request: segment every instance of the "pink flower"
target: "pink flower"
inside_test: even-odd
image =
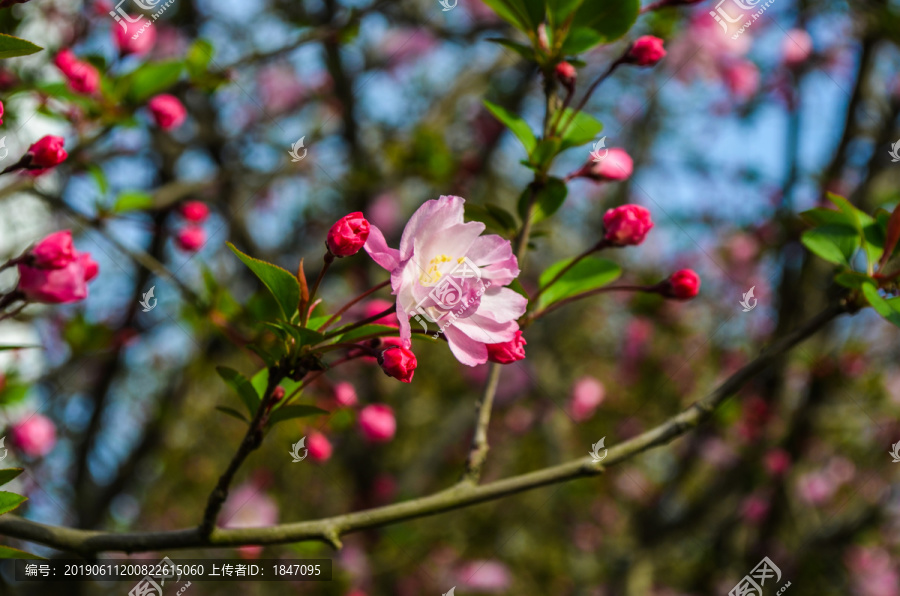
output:
[[[28,301],[54,304],[78,301],[87,297],[88,293],[87,283],[97,276],[99,269],[88,253],[76,253],[75,258],[64,267],[55,269],[42,269],[21,263],[18,265],[19,279],[17,290],[23,293]]]
[[[557,64],[555,68],[555,74],[557,79],[566,90],[571,93],[575,86],[577,76],[577,72],[574,66],[567,62],[564,61]]]
[[[405,346],[394,346],[386,349],[381,353],[378,359],[382,369],[387,375],[397,379],[405,383],[410,383],[414,375],[414,372],[417,366],[417,360],[413,352]]]
[[[886,549],[879,547],[873,547],[851,546],[844,558],[852,577],[853,596],[900,596],[900,575],[892,561],[890,553]]]
[[[597,407],[603,402],[605,395],[605,389],[602,383],[594,377],[586,376],[577,380],[573,386],[571,399],[569,405],[570,414],[575,421],[581,422],[590,418],[594,413]]]
[[[206,235],[205,231],[202,227],[195,225],[188,225],[179,232],[176,238],[176,242],[179,248],[187,252],[196,252],[206,243]]]
[[[476,560],[463,565],[456,571],[457,584],[470,590],[493,593],[506,593],[511,583],[511,577],[507,567],[501,563],[494,561]]]
[[[366,303],[363,312],[363,317],[367,319],[385,311],[394,304],[384,299],[372,299]],[[397,327],[399,326],[397,318],[396,312],[392,312],[374,321],[375,324]]]
[[[654,226],[650,213],[647,209],[638,205],[628,204],[607,210],[603,217],[603,223],[605,227],[605,240],[614,246],[638,245],[643,242],[647,234]]]
[[[773,476],[780,476],[787,472],[791,464],[791,458],[786,450],[778,448],[768,452],[765,457],[765,466],[768,472]]]
[[[701,281],[697,273],[690,269],[683,269],[672,274],[664,283],[664,287],[662,292],[664,296],[681,300],[688,300],[697,296],[699,292]]]
[[[633,161],[629,154],[624,150],[619,148],[611,148],[606,156],[598,162],[592,161],[585,165],[575,176],[582,176],[598,182],[611,181],[624,181],[631,177],[633,170]]]
[[[386,442],[392,439],[396,431],[396,422],[392,408],[384,404],[374,404],[364,407],[360,412],[358,420],[361,432],[366,439],[373,442]]]
[[[140,22],[128,22],[123,20],[116,24],[112,29],[112,35],[114,42],[121,54],[125,55],[130,54],[143,55],[151,50],[156,40],[156,29],[150,21],[146,21],[142,19]],[[121,24],[126,24],[123,30]]]
[[[279,64],[264,67],[259,70],[257,77],[257,83],[261,99],[268,112],[280,113],[288,110],[299,104],[307,91],[298,78],[295,69],[289,64]]]
[[[370,225],[361,212],[355,212],[342,217],[333,225],[328,233],[326,242],[329,250],[335,257],[347,257],[355,254],[365,245],[370,233]]]
[[[666,56],[663,40],[654,36],[646,35],[635,40],[626,54],[624,60],[626,63],[641,66],[653,66]]]
[[[209,214],[209,209],[206,204],[200,201],[188,201],[181,206],[180,211],[182,217],[191,222],[200,223],[206,220]]]
[[[784,64],[790,67],[796,66],[806,61],[812,53],[813,49],[813,42],[811,36],[807,31],[800,29],[792,29],[788,31],[782,43],[782,57]]]
[[[306,443],[310,457],[316,461],[327,461],[332,456],[332,445],[324,434],[314,431],[308,436]]]
[[[354,386],[349,382],[344,381],[336,384],[333,389],[335,401],[342,407],[353,407],[358,401],[357,395]]]
[[[73,66],[79,62],[77,58],[70,49],[62,49],[54,58],[54,63],[60,71],[67,75],[71,70]]]
[[[425,202],[413,215],[405,227],[398,250],[388,246],[381,231],[373,225],[364,249],[381,266],[391,272],[392,293],[397,296],[397,309],[401,338],[408,341],[411,336],[410,317],[416,317],[418,323],[426,327],[425,318],[440,325],[454,356],[462,363],[471,366],[485,363],[488,358],[488,345],[508,342],[514,339],[518,330],[517,320],[524,312],[528,300],[510,289],[502,287],[513,281],[519,275],[519,269],[509,241],[495,235],[480,236],[486,227],[481,222],[463,222],[463,198],[443,195],[440,199]]]
[[[170,130],[176,128],[182,124],[186,118],[186,109],[179,99],[172,95],[168,94],[162,94],[154,97],[149,100],[147,105],[156,124],[164,130]]]
[[[219,521],[222,528],[249,528],[269,526],[278,522],[278,507],[275,501],[263,492],[262,487],[257,483],[249,482],[238,486],[231,490],[223,506]],[[239,548],[240,555],[249,558],[256,557],[262,552],[263,546],[244,546]]]
[[[751,61],[742,59],[727,66],[723,72],[724,81],[731,93],[738,99],[744,101],[749,100],[758,90],[760,83],[760,75],[759,70],[755,64]]]
[[[741,506],[741,512],[745,521],[752,524],[756,524],[762,521],[766,516],[770,509],[770,500],[760,495],[751,495],[744,500]]]
[[[488,358],[491,362],[503,364],[507,364],[525,359],[525,351],[524,347],[527,343],[520,330],[516,330],[514,338],[506,342],[487,345]]]
[[[62,137],[47,135],[38,140],[29,147],[27,154],[31,155],[31,160],[28,167],[36,169],[46,169],[51,168],[63,162],[69,156],[64,148],[64,140]]]
[[[10,439],[12,447],[31,457],[42,457],[51,451],[56,441],[56,427],[50,419],[40,414],[35,414],[30,417],[12,426],[10,430]]]
[[[77,256],[73,243],[71,233],[68,229],[50,234],[34,246],[30,253],[32,266],[41,269],[60,269],[70,264]]]
[[[100,81],[100,77],[99,73],[95,67],[89,63],[79,60],[70,49],[64,49],[58,53],[54,60],[55,64],[64,75],[70,88],[78,93],[90,95],[97,91]]]
[[[797,485],[798,495],[801,500],[808,504],[815,505],[820,505],[831,499],[837,489],[837,486],[827,475],[816,472],[817,473],[807,473],[798,478]]]

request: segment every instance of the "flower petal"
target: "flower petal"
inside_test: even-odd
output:
[[[468,318],[456,320],[449,328],[454,327],[475,341],[486,344],[504,343],[513,340],[518,327],[516,321],[498,322],[476,314]]]
[[[444,331],[451,351],[460,363],[469,366],[475,366],[487,362],[487,349],[484,343],[481,343],[473,339],[455,327],[451,326]]]
[[[452,225],[463,223],[463,210],[464,199],[456,196],[442,196],[437,200],[428,200],[414,213],[405,227],[400,244],[400,257],[403,262],[412,256],[416,239],[436,236],[441,230]]]
[[[375,262],[387,270],[392,271],[400,266],[400,251],[389,247],[380,229],[373,225],[370,225],[370,232],[364,248],[368,254],[372,257]]]
[[[523,315],[527,306],[527,299],[511,289],[491,287],[482,295],[477,314],[498,322],[514,321]]]
[[[513,253],[510,241],[496,235],[486,235],[476,239],[469,249],[466,256],[481,268],[483,277],[492,281],[493,285],[503,286],[512,282],[520,273],[516,258]]]

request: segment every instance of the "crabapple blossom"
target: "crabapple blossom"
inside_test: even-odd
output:
[[[690,269],[683,269],[672,274],[663,284],[663,288],[662,292],[664,296],[681,300],[688,300],[697,296],[699,292],[701,281],[697,273]]]
[[[658,37],[647,35],[639,38],[634,41],[624,57],[624,62],[640,66],[653,66],[666,56],[666,52],[664,48],[664,41]]]
[[[14,448],[31,457],[42,457],[51,451],[56,441],[56,428],[52,421],[45,416],[36,413],[28,418],[13,425],[10,431],[10,442]]]
[[[187,252],[196,252],[206,243],[206,232],[202,227],[195,225],[189,225],[180,230],[176,238],[177,245],[183,250]]]
[[[360,411],[358,423],[363,436],[368,440],[372,442],[386,442],[393,438],[396,431],[396,421],[391,407],[384,404],[372,404],[364,408]]]
[[[19,279],[17,288],[25,297],[28,301],[53,304],[79,301],[87,297],[88,293],[87,283],[96,277],[99,271],[98,265],[93,261],[88,253],[79,253],[75,252],[74,257],[68,264],[63,267],[52,269],[41,268],[22,263],[18,264]]]
[[[513,339],[506,342],[487,345],[488,359],[492,362],[502,364],[507,364],[521,360],[525,358],[525,351],[524,347],[527,343],[523,336],[521,331],[517,330]]]
[[[160,94],[150,99],[147,104],[155,123],[163,130],[170,130],[178,127],[185,121],[187,114],[186,108],[177,97],[169,94]]]
[[[649,210],[639,205],[629,204],[610,209],[603,215],[603,222],[605,229],[605,240],[613,246],[639,245],[643,242],[647,234],[654,227]]]
[[[180,209],[181,216],[188,221],[196,223],[200,223],[206,220],[209,214],[209,209],[206,204],[200,201],[188,201],[183,204]]]
[[[332,445],[324,434],[313,430],[308,436],[306,444],[310,457],[316,461],[327,461],[332,456]]]
[[[112,28],[112,36],[115,44],[122,55],[126,55],[130,54],[141,55],[148,53],[154,46],[156,39],[156,27],[151,25],[147,26],[143,23],[139,22],[119,21],[125,24],[125,29],[118,25]]]
[[[26,154],[31,156],[28,167],[32,169],[46,170],[62,163],[69,156],[64,147],[65,140],[61,137],[48,135],[43,137],[31,145]]]
[[[405,383],[410,383],[414,375],[415,368],[417,367],[417,359],[411,350],[405,346],[393,346],[383,351],[378,358],[379,363],[386,374],[399,380]]]
[[[30,265],[40,269],[60,269],[67,266],[75,259],[77,254],[73,244],[71,232],[67,230],[52,233],[36,244],[28,253],[31,258]]]
[[[355,254],[365,245],[370,233],[370,225],[361,212],[355,212],[347,215],[338,220],[328,232],[326,243],[331,254],[337,257],[347,257]]]

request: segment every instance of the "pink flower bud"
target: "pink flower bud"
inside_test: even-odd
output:
[[[605,240],[615,246],[639,245],[643,242],[647,234],[654,226],[650,213],[647,209],[638,205],[628,204],[607,210],[602,220],[605,227]]]
[[[778,448],[770,451],[765,455],[765,466],[767,471],[773,476],[780,476],[787,472],[791,464],[791,458],[786,450]]]
[[[625,56],[624,61],[627,63],[642,66],[653,66],[666,56],[663,40],[654,36],[643,36],[634,41]]]
[[[272,395],[272,403],[276,403],[282,400],[285,395],[285,391],[284,387],[279,385],[273,390]]]
[[[314,431],[308,436],[306,443],[310,457],[316,461],[327,461],[332,456],[332,445],[324,434]]]
[[[574,89],[577,78],[577,72],[574,66],[567,62],[564,61],[557,64],[555,68],[555,74],[557,79],[562,85],[570,94]]]
[[[742,101],[747,101],[758,91],[760,84],[760,73],[758,67],[751,61],[742,59],[724,68],[723,73],[723,78],[726,85],[732,94],[738,99]]]
[[[633,161],[629,154],[624,150],[619,148],[610,148],[607,154],[604,158],[597,162],[592,161],[583,168],[579,175],[589,178],[595,181],[623,181],[628,179],[633,173]]]
[[[396,422],[392,408],[384,404],[373,404],[362,409],[359,415],[359,424],[361,432],[366,439],[373,442],[386,442],[393,438],[396,431]]]
[[[206,220],[209,214],[209,209],[205,203],[198,201],[188,201],[181,206],[180,211],[182,217],[191,222],[200,223]]]
[[[0,125],[2,125],[2,118],[4,114],[4,106],[1,100],[0,102]]]
[[[683,269],[672,274],[664,284],[662,294],[667,297],[682,300],[687,300],[695,297],[699,292],[701,281],[697,273],[690,269]]]
[[[54,59],[54,63],[60,71],[67,75],[75,64],[78,63],[78,59],[70,49],[64,49],[57,53]]]
[[[56,427],[50,419],[40,414],[35,414],[28,418],[14,425],[10,430],[10,438],[11,446],[25,454],[31,457],[42,457],[51,451],[56,441]]]
[[[83,61],[77,61],[71,65],[69,70],[66,74],[68,85],[74,91],[86,95],[94,94],[99,89],[100,83],[100,75],[96,68],[91,64]]]
[[[148,53],[154,46],[156,39],[156,28],[148,21],[141,20],[140,22],[120,21],[126,25],[124,29],[118,23],[112,29],[112,36],[115,44],[122,55],[132,54],[141,55]]]
[[[206,243],[206,235],[205,231],[202,227],[195,225],[188,225],[179,232],[176,238],[176,242],[179,248],[187,252],[196,252]]]
[[[156,124],[163,130],[170,130],[176,128],[182,124],[186,118],[186,109],[179,99],[172,95],[166,94],[162,94],[154,97],[149,100],[147,105]]]
[[[70,230],[65,230],[51,234],[36,244],[30,252],[32,266],[41,269],[59,269],[65,267],[75,260],[76,255]]]
[[[17,289],[23,293],[28,301],[54,304],[78,301],[86,298],[88,294],[87,283],[97,276],[99,270],[98,266],[87,253],[76,253],[76,257],[65,267],[54,269],[43,269],[23,264],[18,264],[19,280]]]
[[[405,383],[410,383],[414,375],[414,372],[417,366],[417,360],[413,352],[408,348],[404,346],[394,346],[384,350],[378,358],[379,363],[382,369],[387,375],[397,379]]]
[[[349,382],[344,381],[337,383],[334,387],[334,398],[338,405],[345,407],[351,407],[357,404],[358,400],[354,386]]]
[[[812,53],[813,49],[813,42],[811,36],[807,31],[800,29],[791,29],[787,34],[782,43],[782,55],[784,64],[790,67],[794,67],[806,61]]]
[[[361,212],[354,212],[343,217],[334,224],[327,235],[327,245],[329,250],[334,256],[341,257],[350,256],[357,253],[365,244],[370,232],[370,225]]]
[[[528,344],[522,335],[521,330],[517,330],[514,338],[510,341],[496,344],[486,344],[489,361],[502,364],[507,364],[525,359],[525,351],[524,346]]]
[[[573,387],[571,400],[569,406],[570,414],[575,421],[581,422],[590,418],[603,400],[605,395],[605,390],[603,384],[595,378],[590,376],[585,376],[576,381]]]
[[[62,137],[47,135],[38,140],[30,146],[27,153],[31,155],[31,160],[30,167],[47,169],[55,166],[63,162],[69,156],[64,148],[64,140]]]

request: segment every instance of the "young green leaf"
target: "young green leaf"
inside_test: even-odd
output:
[[[12,480],[22,473],[25,470],[22,468],[11,468],[7,469],[0,469],[0,485],[4,485]]]
[[[863,293],[871,306],[884,318],[896,326],[900,328],[900,313],[893,307],[894,305],[881,297],[874,283],[865,283],[862,288]]]
[[[255,415],[260,403],[260,398],[253,386],[243,375],[233,369],[219,365],[216,369],[221,378],[235,391],[246,407],[251,417]]]
[[[0,491],[0,515],[4,514],[14,509],[26,500],[28,498],[14,493],[4,491]]]
[[[846,271],[835,276],[835,282],[844,287],[859,290],[866,283],[871,283],[871,278],[864,274],[850,271]]]
[[[251,421],[238,411],[233,409],[229,407],[221,406],[216,406],[216,410],[220,411],[230,416],[249,424]]]
[[[399,331],[397,327],[377,324],[370,324],[351,330],[344,334],[335,338],[335,343],[350,343],[356,341],[360,338],[376,334],[380,334],[399,335]]]
[[[113,207],[114,212],[119,213],[128,211],[149,209],[154,207],[154,200],[151,194],[139,191],[131,191],[120,194]]]
[[[307,405],[289,405],[277,409],[272,412],[269,417],[269,424],[273,425],[279,422],[295,418],[312,416],[317,415],[328,414],[329,412],[318,407]]]
[[[640,0],[584,0],[576,12],[573,20],[574,26],[563,44],[563,54],[575,54],[583,52],[600,43],[608,43],[622,37],[635,23],[640,12]]]
[[[803,233],[800,241],[812,252],[821,258],[829,262],[849,267],[851,259],[859,247],[860,241],[857,231],[848,226],[836,224],[828,224]]]
[[[273,295],[281,308],[282,314],[287,321],[292,319],[298,307],[300,296],[300,287],[297,278],[284,269],[272,264],[249,256],[239,250],[232,244],[228,242],[228,246],[235,254],[263,283]]]
[[[583,145],[592,141],[603,129],[603,124],[591,115],[584,112],[578,112],[572,120],[561,133],[562,140],[559,151],[563,151],[569,148]],[[562,116],[561,122],[568,123],[572,113],[572,109],[567,109]]]
[[[567,197],[568,189],[565,182],[557,178],[550,178],[545,185],[538,190],[535,199],[535,207],[532,219],[532,223],[537,223],[553,215],[562,205]],[[528,205],[532,190],[527,187],[520,198],[518,208],[519,213],[524,221],[527,217]]]
[[[3,545],[0,545],[0,559],[23,559],[46,560],[45,558],[31,553]]]
[[[128,97],[133,103],[141,104],[151,97],[169,89],[177,83],[184,67],[184,62],[180,61],[165,61],[167,62],[147,63],[137,68],[128,78]]]
[[[582,4],[584,0],[547,0],[547,9],[548,21],[551,29],[555,30],[569,18],[574,12]]]
[[[43,49],[42,47],[36,45],[29,41],[13,36],[5,34],[0,34],[0,58],[4,59],[28,55],[35,53]]]
[[[892,254],[900,239],[900,204],[899,202],[891,214],[886,227],[886,236],[883,251],[878,261],[880,267],[886,263]]]
[[[614,281],[621,275],[621,267],[614,262],[604,259],[588,257],[581,260],[545,291],[539,298],[539,303],[542,308],[568,297],[605,286]],[[542,273],[539,279],[541,287],[546,286],[564,267],[570,263],[572,259],[566,259],[551,266]]]
[[[529,125],[523,119],[500,106],[486,100],[484,100],[484,104],[491,113],[514,133],[530,155],[536,145],[537,141]]]

